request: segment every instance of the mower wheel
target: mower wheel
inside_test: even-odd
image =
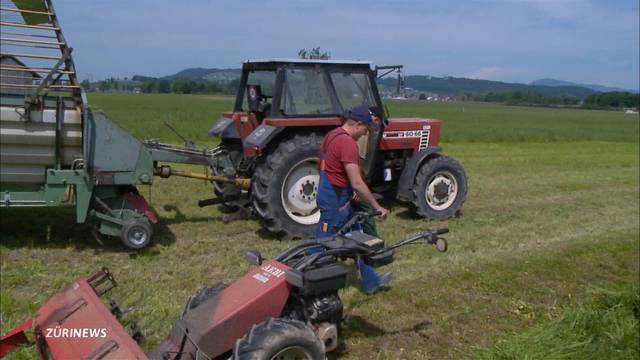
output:
[[[456,216],[463,204],[466,198],[467,188],[467,178],[463,167],[454,159],[446,155],[436,154],[437,155],[427,160],[420,168],[417,174],[414,182],[412,203],[417,213],[425,218],[439,220],[444,220]]]
[[[123,241],[124,245],[131,249],[140,249],[146,247],[150,243],[152,235],[152,226],[146,218],[133,218],[124,224],[121,230],[121,240]]]
[[[237,340],[233,352],[233,360],[247,360],[304,359],[308,360],[325,359],[325,346],[315,333],[309,326],[302,322],[297,320],[277,318],[272,318],[264,322],[254,326],[241,338]]]
[[[439,252],[446,252],[448,248],[448,244],[445,238],[438,238],[436,242],[436,247]]]
[[[318,157],[322,136],[315,133],[299,134],[287,140],[280,142],[276,148],[268,154],[263,162],[258,165],[252,180],[252,192],[253,206],[267,230],[280,235],[283,239],[300,238],[311,238],[321,214],[317,206],[316,199],[319,184]]]

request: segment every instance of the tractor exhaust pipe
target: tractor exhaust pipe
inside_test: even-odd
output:
[[[175,176],[191,178],[209,181],[224,182],[231,183],[238,188],[242,190],[249,190],[250,186],[251,178],[236,178],[221,176],[217,176],[204,173],[199,173],[184,171],[177,170],[173,170],[170,166],[166,165],[162,165],[162,166],[154,168],[154,175],[163,178],[168,178],[171,176]]]

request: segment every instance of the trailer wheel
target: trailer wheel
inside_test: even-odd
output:
[[[126,246],[131,249],[140,249],[146,247],[150,243],[152,235],[152,226],[146,218],[133,218],[124,224],[121,230],[121,239]]]
[[[285,239],[294,237],[307,238],[312,236],[320,215],[316,200],[319,178],[317,167],[319,150],[322,139],[320,135],[312,133],[304,135],[297,135],[291,139],[282,142],[268,155],[263,163],[258,166],[252,180],[252,192],[253,206],[267,230],[281,235]]]
[[[317,337],[313,330],[303,322],[297,320],[277,318],[277,319],[272,318],[264,322],[254,326],[249,330],[245,336],[237,340],[233,352],[233,360],[251,360],[300,359],[313,360],[325,358],[325,347],[321,340]]]
[[[466,198],[467,188],[467,179],[463,168],[457,161],[450,157],[445,155],[439,154],[423,163],[416,176],[413,189],[413,206],[418,214],[428,219],[443,220],[450,218],[456,215],[462,206]]]

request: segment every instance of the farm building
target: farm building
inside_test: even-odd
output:
[[[30,85],[34,84],[34,81],[42,79],[38,73],[28,70],[26,65],[14,56],[8,55],[2,55],[0,59],[0,93],[19,94],[26,94],[31,90],[27,87],[22,87],[19,85]]]

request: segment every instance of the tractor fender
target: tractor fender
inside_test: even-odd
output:
[[[218,136],[224,138],[228,138],[239,139],[241,138],[236,127],[233,119],[224,117],[217,121],[213,127],[207,132],[210,137],[214,137]]]
[[[243,146],[245,149],[250,148],[257,148],[261,150],[265,148],[277,135],[285,129],[285,127],[268,125],[263,123],[259,126],[248,136],[244,139]]]
[[[432,155],[442,150],[441,146],[429,146],[425,149],[418,152],[408,159],[398,181],[397,193],[396,198],[402,201],[411,201],[412,195],[411,191],[413,186],[415,177],[421,165]]]

